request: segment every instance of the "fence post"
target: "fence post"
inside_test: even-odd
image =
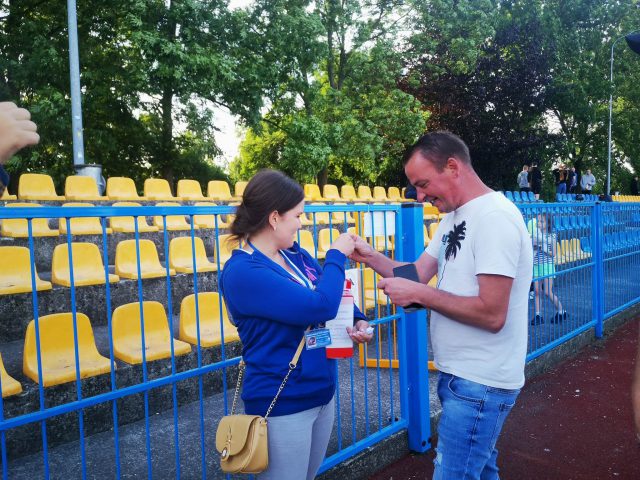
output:
[[[430,449],[431,445],[428,358],[428,335],[425,309],[404,314],[406,363],[408,396],[408,437],[410,450],[417,452],[424,452]],[[423,215],[423,207],[421,203],[404,203],[401,208],[402,242],[403,260],[412,262],[416,260],[424,250]]]
[[[602,338],[603,334],[603,324],[605,305],[604,265],[604,251],[603,247],[604,231],[604,227],[602,213],[602,203],[596,202],[593,212],[592,219],[592,229],[591,233],[593,262],[594,262],[592,278],[593,292],[592,299],[592,307],[596,322],[595,327],[595,334],[596,338]]]

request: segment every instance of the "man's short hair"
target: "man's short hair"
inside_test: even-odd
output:
[[[454,157],[466,164],[471,166],[471,161],[468,147],[463,140],[453,133],[446,131],[438,131],[425,134],[419,138],[415,144],[408,148],[403,156],[403,165],[406,165],[413,155],[418,152],[426,159],[432,162],[436,168],[440,171],[444,170],[448,159]]]

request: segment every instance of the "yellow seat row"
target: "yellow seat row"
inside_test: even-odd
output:
[[[164,179],[150,178],[145,180],[143,197],[138,194],[134,181],[127,177],[110,177],[107,181],[105,197],[100,195],[95,180],[91,177],[74,175],[67,177],[65,181],[65,196],[57,195],[52,177],[46,174],[39,174],[29,173],[20,175],[17,199],[24,200],[89,201],[112,200],[203,200],[207,198],[217,200],[228,200],[237,199],[241,197],[247,182],[237,182],[235,186],[235,197],[231,195],[229,187],[226,181],[213,180],[208,183],[207,197],[203,196],[199,181],[187,179],[179,180],[177,186],[177,196],[173,195],[169,183]],[[5,192],[0,200],[14,200],[17,198]]]
[[[315,184],[304,184],[305,200],[314,202],[318,201],[345,202],[343,201],[358,202],[396,202],[411,201],[401,197],[400,190],[396,187],[389,187],[388,192],[381,186],[375,186],[372,192],[369,186],[359,186],[357,192],[352,185],[343,185],[338,194],[338,189],[336,185],[328,184],[324,186],[322,195],[320,192],[319,186]]]
[[[39,237],[66,235],[68,230],[73,235],[102,235],[103,231],[101,219],[97,217],[77,217],[69,219],[69,226],[65,217],[59,220],[59,229],[51,229],[47,218],[36,218],[32,220],[32,236]],[[209,215],[194,215],[194,229],[228,228],[235,215],[230,214],[224,216],[211,214]],[[0,228],[0,234],[5,237],[20,238],[28,238],[28,219],[3,219]],[[136,228],[136,222],[132,216],[114,216],[109,218],[109,227],[105,227],[106,233],[110,235],[113,231],[123,233],[134,233]],[[153,225],[148,224],[145,216],[137,216],[137,232],[153,232],[162,231],[166,226],[162,216],[154,216]],[[184,215],[166,215],[166,225],[167,231],[181,231],[190,230],[191,226]],[[8,207],[40,207],[40,204],[34,203],[13,202],[6,205]],[[133,202],[114,202],[113,207],[140,207],[141,203]],[[95,207],[90,203],[72,202],[61,205],[65,207]],[[181,206],[175,202],[158,202],[155,206]],[[207,202],[196,202],[194,206],[215,206],[215,203]]]
[[[613,197],[612,195],[612,200],[618,202],[640,202],[640,196],[638,195],[614,195]]]
[[[207,187],[207,197],[203,195],[200,184],[197,180],[183,179],[178,181],[175,197],[167,180],[159,178],[149,178],[144,181],[143,196],[139,195],[133,179],[126,177],[109,177],[107,180],[105,196],[100,195],[95,180],[91,177],[74,175],[65,179],[65,196],[57,195],[52,177],[46,174],[27,173],[20,176],[18,188],[18,200],[50,200],[87,201],[114,200],[118,201],[159,200],[202,200],[233,201],[241,198],[247,183],[243,181],[236,182],[233,196],[228,183],[222,180],[209,181]],[[374,186],[372,191],[370,187],[362,185],[357,190],[351,185],[343,185],[338,193],[337,185],[325,184],[322,195],[317,184],[306,184],[304,188],[307,201],[353,201],[376,202],[399,202],[406,201],[397,187],[389,187],[387,191],[383,186]],[[11,200],[16,198],[5,193],[1,200]]]
[[[68,244],[57,245],[53,252],[51,276],[51,282],[41,280],[36,269],[34,272],[36,291],[51,290],[53,284],[71,287],[71,275],[70,264],[73,263],[73,280],[75,286],[104,285],[106,280],[104,263],[98,246],[92,243],[78,242],[71,242],[70,249]],[[191,236],[173,238],[169,245],[169,274],[184,273],[194,273],[194,265],[197,272],[212,272],[217,271],[216,255],[220,255],[220,266],[230,258],[232,251],[238,244],[228,241],[229,235],[223,235],[219,237],[217,250],[214,244],[214,261],[210,261],[206,254],[203,240],[198,237],[193,237],[193,249]],[[0,295],[27,293],[32,292],[31,261],[29,249],[21,246],[2,246],[0,250],[0,254],[3,259],[3,267],[0,271]],[[108,281],[113,284],[121,279],[138,279],[136,241],[132,239],[119,242],[116,248],[115,263],[115,274],[108,273]],[[143,279],[162,277],[166,276],[167,272],[160,262],[155,244],[151,240],[141,239],[139,243],[140,263],[140,274]],[[73,262],[69,261],[70,250]]]
[[[227,343],[239,340],[236,328],[230,323],[226,309],[217,292],[198,293],[196,306],[196,294],[191,294],[182,300],[180,311],[179,339],[172,339],[171,328],[163,304],[153,301],[142,301],[142,315],[138,301],[117,307],[112,314],[111,331],[115,359],[132,364],[143,363],[142,325],[144,325],[144,354],[146,361],[170,358],[173,344],[173,352],[175,356],[189,354],[192,344],[209,347]],[[100,354],[96,346],[93,330],[89,319],[85,314],[78,312],[75,317],[75,334],[73,314],[68,312],[43,316],[38,319],[42,383],[46,387],[77,380],[75,346],[77,337],[80,379],[111,372],[111,360]],[[28,323],[24,344],[23,373],[35,382],[39,383],[37,346],[36,341],[36,323],[34,319]],[[20,393],[22,389],[21,384],[8,375],[0,357],[0,371],[2,375],[2,391],[3,397]]]

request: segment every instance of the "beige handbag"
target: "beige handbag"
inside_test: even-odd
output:
[[[264,471],[268,466],[268,446],[267,419],[287,381],[291,373],[296,367],[305,342],[303,337],[289,365],[289,369],[267,411],[264,417],[257,415],[238,415],[234,414],[245,365],[242,359],[239,365],[239,374],[230,414],[221,418],[216,434],[216,449],[220,454],[222,471],[226,473],[244,473],[255,474]]]

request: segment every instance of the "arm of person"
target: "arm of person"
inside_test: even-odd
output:
[[[276,272],[267,266],[255,263],[232,266],[222,273],[222,287],[226,301],[242,315],[266,318],[292,325],[306,326],[327,321],[336,316],[341,299],[344,283],[344,265],[346,258],[339,250],[331,249],[327,252],[322,275],[314,291]]]
[[[505,324],[513,278],[499,275],[489,275],[483,274],[477,276],[479,287],[479,292],[477,296],[460,296],[419,283],[401,278],[386,278],[379,281],[378,285],[390,298],[392,302],[401,306],[417,303],[423,305],[459,322],[478,327],[495,333],[501,330]]]
[[[29,111],[23,108],[19,108],[12,102],[0,102],[0,166],[4,163],[22,148],[39,142],[39,137],[36,124],[30,120],[30,115]]]
[[[384,277],[388,277],[393,276],[393,268],[407,263],[409,262],[400,262],[390,259],[380,252],[377,251],[364,240],[360,237],[356,235],[351,235],[355,242],[354,252],[349,257],[350,259],[365,264]]]
[[[416,302],[423,305],[459,322],[475,326],[496,333],[502,329],[506,321],[510,295],[522,248],[531,248],[529,242],[520,241],[519,227],[499,212],[487,214],[476,231],[472,247],[475,260],[475,273],[478,284],[478,294],[473,296],[462,296],[415,282],[400,278],[386,278],[378,282],[378,287],[383,288],[393,303],[403,306]],[[424,267],[426,276],[432,273],[436,261],[434,257],[429,259],[431,253],[437,254],[436,248],[431,249],[431,243],[424,255],[427,255]]]

